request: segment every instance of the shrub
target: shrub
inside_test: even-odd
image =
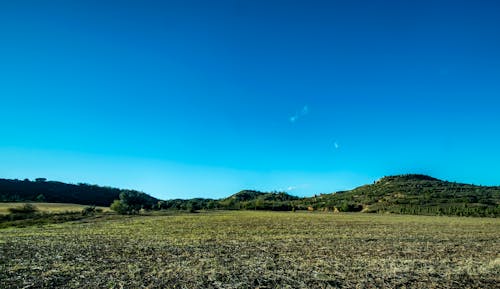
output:
[[[97,211],[95,207],[96,206],[88,206],[84,208],[81,213],[82,213],[83,216],[94,215]]]
[[[343,212],[358,212],[362,210],[363,209],[362,205],[359,204],[349,203],[345,201],[343,201],[339,209]]]
[[[11,214],[23,214],[27,215],[36,213],[38,210],[38,208],[32,204],[28,203],[27,203],[20,207],[8,208],[10,209],[8,209]]]
[[[129,209],[127,205],[125,204],[120,200],[113,200],[115,201],[111,204],[110,209],[120,214],[125,214],[129,213]]]

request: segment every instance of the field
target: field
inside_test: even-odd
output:
[[[176,214],[168,216],[110,216],[82,221],[48,225],[41,227],[9,228],[0,230],[0,288],[274,288],[500,288],[500,220],[491,218],[467,218],[358,214],[310,213],[237,211],[233,212],[213,212],[193,214]]]
[[[38,208],[40,212],[54,213],[71,212],[81,212],[83,208],[88,207],[84,205],[75,204],[55,203],[43,203],[29,202],[34,205]],[[0,215],[9,213],[8,209],[10,208],[22,206],[25,203],[13,202],[0,202]],[[109,208],[105,207],[95,207],[100,208],[104,211],[109,211]]]

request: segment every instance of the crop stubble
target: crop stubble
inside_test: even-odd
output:
[[[42,227],[10,228],[0,230],[0,288],[7,288],[281,288],[454,288],[458,287],[481,288],[500,288],[500,220],[488,218],[466,218],[357,214],[311,213],[237,211],[156,216],[118,217],[107,219],[49,225]]]

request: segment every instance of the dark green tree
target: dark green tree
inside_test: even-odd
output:
[[[36,202],[45,202],[45,200],[46,200],[44,195],[43,194],[39,194],[35,199]]]
[[[115,200],[111,206],[111,209],[121,214],[137,214],[142,209],[150,210],[159,202],[154,198],[142,192],[135,191],[131,190],[123,190],[119,196],[120,200]]]

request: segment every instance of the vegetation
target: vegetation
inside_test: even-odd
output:
[[[8,209],[11,215],[12,214],[27,215],[31,215],[37,212],[38,210],[38,208],[32,204],[28,203],[25,204],[19,207],[13,207]]]
[[[15,203],[0,203],[0,228],[15,227],[23,227],[37,225],[44,225],[85,219],[89,217],[99,217],[110,210],[104,207],[88,206],[72,204],[50,203],[27,203],[23,204]]]
[[[447,182],[423,175],[403,175],[383,178],[372,184],[348,191],[302,198],[279,192],[269,193],[245,190],[224,199],[158,200],[144,193],[122,189],[110,207],[119,214],[103,212],[102,207],[69,204],[25,203],[0,203],[0,288],[123,288],[366,288],[498,288],[500,269],[500,220],[493,218],[468,218],[349,213],[341,212],[385,212],[403,214],[449,215],[482,217],[499,215],[500,187],[487,187]],[[54,195],[37,191],[32,193],[38,201]],[[305,211],[332,211],[336,214]],[[35,183],[51,183],[40,178]]]
[[[177,199],[164,201],[160,201],[155,208],[163,210],[184,210],[188,211],[207,210],[219,209],[226,210],[264,210],[287,211],[291,211],[293,208],[293,201],[299,200],[301,198],[281,192],[275,192],[267,193],[251,190],[244,190],[227,198],[218,200],[197,198],[187,200]]]
[[[448,182],[423,175],[411,175],[406,175],[386,177],[380,179],[373,184],[360,187],[353,190],[331,194],[322,195],[304,200],[304,203],[318,209],[324,208],[331,209],[337,208],[341,211],[385,212],[403,214],[432,215],[479,216],[500,216],[500,187],[490,187]]]
[[[40,227],[12,228],[0,230],[0,288],[261,288],[498,288],[500,272],[500,219],[363,214],[338,214],[295,212],[233,211],[215,211],[206,213],[162,216],[116,216],[112,218],[92,218],[82,222],[73,222]]]
[[[316,210],[338,212],[394,213],[399,214],[428,215],[447,215],[454,216],[495,217],[500,216],[500,187],[489,187],[455,183],[443,181],[425,175],[410,174],[397,176],[385,177],[372,184],[360,187],[353,190],[327,194],[318,195],[308,198],[301,198],[281,192],[266,193],[257,191],[245,190],[224,199],[216,200],[207,199],[175,200],[161,201],[153,208],[167,210],[185,210],[189,211],[218,209],[229,210],[266,210],[281,211]]]
[[[115,188],[105,187],[81,183],[76,185],[52,181],[48,181],[44,178],[37,178],[34,182],[27,179],[23,180],[16,180],[0,179],[0,202],[26,202],[30,201],[39,202],[66,203],[71,203],[87,205],[108,206],[115,200],[119,198],[120,193],[127,191]]]
[[[104,211],[102,207],[88,206],[80,206],[72,204],[54,204],[36,203],[36,205],[32,203],[27,203],[20,206],[16,203],[2,203],[0,206],[0,228],[15,227],[38,226],[57,223],[61,223],[70,221],[81,220],[89,217],[102,216]],[[7,208],[6,204],[16,205]],[[71,208],[73,210],[66,210]],[[42,208],[41,210],[38,206]]]
[[[118,213],[123,214],[136,214],[140,212],[140,210],[150,210],[154,207],[158,200],[144,193],[130,190],[126,190],[119,194],[120,199],[113,202],[110,208]]]
[[[94,206],[88,206],[84,208],[83,208],[81,212],[82,216],[92,216],[96,214],[97,213],[102,213],[103,211],[103,210]]]
[[[251,190],[244,190],[229,197],[217,200],[200,198],[186,200],[178,199],[161,201],[142,192],[85,185],[71,185],[55,182],[48,182],[44,179],[38,179],[34,181],[0,180],[0,199],[33,200],[48,199],[63,202],[71,202],[75,200],[82,204],[94,205],[102,203],[121,214],[136,214],[143,210],[167,210],[196,212],[202,210],[262,210],[283,211],[316,210],[340,212],[388,213],[422,215],[438,215],[488,217],[495,217],[500,216],[500,187],[491,187],[454,183],[440,180],[426,175],[409,174],[397,176],[385,177],[372,184],[359,187],[349,191],[317,195],[307,198],[301,198],[282,192],[272,192],[268,193]],[[11,192],[25,192],[21,194]]]
[[[80,212],[89,206],[74,204],[52,203],[27,203],[34,206],[36,206],[37,212],[44,213],[59,213],[76,212]],[[24,205],[23,203],[18,203],[14,202],[4,203],[0,202],[0,215],[5,215],[11,213],[11,209]],[[109,208],[96,206],[94,207],[96,211],[104,212],[109,211]]]

